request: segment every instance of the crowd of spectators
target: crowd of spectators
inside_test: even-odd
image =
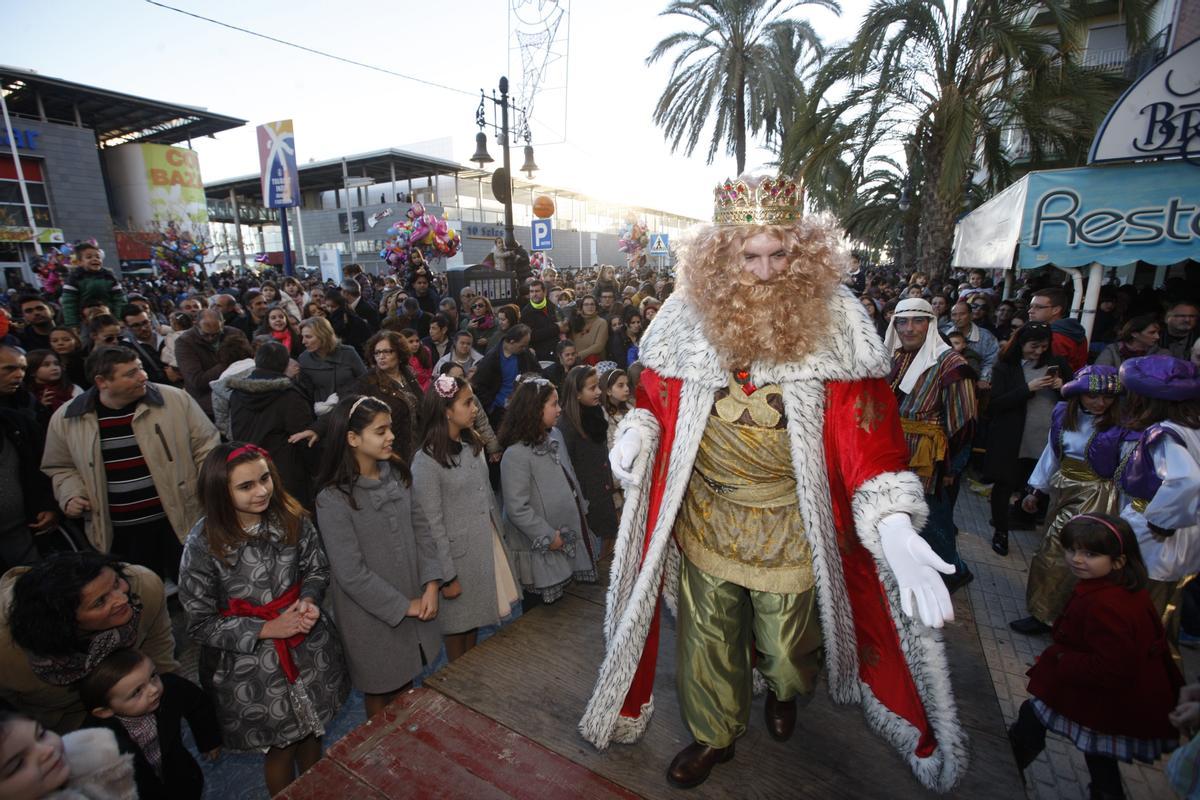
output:
[[[670,274],[608,266],[540,271],[511,298],[482,297],[470,284],[452,297],[443,273],[377,276],[351,264],[340,284],[290,276],[219,273],[199,278],[118,280],[95,247],[80,245],[74,270],[58,297],[25,288],[7,293],[0,350],[0,571],[0,698],[45,728],[63,734],[108,719],[124,751],[152,757],[136,763],[139,787],[194,785],[197,775],[173,749],[181,715],[189,720],[203,751],[215,756],[221,741],[267,750],[266,781],[276,791],[315,761],[312,742],[346,693],[339,682],[316,692],[306,671],[314,664],[347,671],[338,679],[365,691],[372,714],[420,669],[421,657],[380,661],[367,650],[384,629],[405,631],[395,642],[431,660],[443,640],[452,659],[474,646],[476,629],[506,617],[510,602],[553,603],[571,580],[595,580],[597,562],[612,555],[622,500],[607,463],[614,432],[636,397],[640,337],[674,287]],[[1159,353],[1200,365],[1199,308],[1182,281],[1156,289],[1106,284],[1089,338],[1073,315],[1070,288],[1048,271],[1023,273],[1005,294],[998,277],[975,269],[941,278],[861,266],[845,278],[881,339],[899,325],[893,385],[905,411],[904,372],[929,336],[915,331],[913,298],[928,303],[931,333],[956,354],[939,388],[964,381],[943,410],[957,417],[943,465],[925,477],[931,510],[943,527],[939,554],[959,568],[947,581],[956,590],[974,577],[954,551],[953,508],[962,484],[991,497],[994,551],[1007,556],[1009,532],[1055,516],[1039,470],[1068,386],[1078,374]],[[200,695],[183,679],[145,679],[173,710],[155,740],[110,698],[132,676],[177,671],[166,603],[179,592],[193,635],[207,653],[260,653],[238,670],[277,670],[279,641],[308,637],[313,650],[280,687],[307,716],[286,741],[230,724],[229,690],[212,691],[213,667],[202,658]],[[203,597],[214,583],[235,594],[243,578],[269,595],[273,580],[304,587],[286,608],[263,603],[240,617],[200,618],[233,596]],[[403,539],[414,564],[377,563],[369,554],[384,529]],[[341,637],[319,627],[319,606],[332,573],[332,600],[351,621]],[[267,569],[237,578],[238,558],[221,560],[221,546]],[[1034,616],[1013,622],[1021,633],[1044,633],[1055,620]],[[81,682],[104,664],[110,678],[80,695]],[[255,481],[271,484],[262,511],[251,508]],[[36,631],[38,615],[59,614],[46,631]],[[280,548],[299,549],[293,562],[278,561]]]

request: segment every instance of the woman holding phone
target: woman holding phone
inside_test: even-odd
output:
[[[1030,322],[1010,338],[994,368],[989,412],[990,418],[984,467],[985,478],[994,483],[990,499],[994,534],[991,548],[1000,555],[1007,555],[1010,524],[1013,512],[1009,509],[1013,494],[1024,487],[1045,445],[1054,406],[1060,400],[1059,391],[1072,372],[1065,359],[1049,354],[1052,331],[1047,323]]]

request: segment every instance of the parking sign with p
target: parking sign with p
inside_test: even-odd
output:
[[[531,238],[532,244],[531,249],[535,251],[546,251],[552,249],[552,227],[550,219],[536,219],[532,221],[531,230]]]

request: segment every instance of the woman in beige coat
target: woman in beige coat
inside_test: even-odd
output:
[[[609,332],[609,323],[598,315],[598,303],[592,295],[585,295],[577,303],[570,320],[570,338],[575,342],[578,362],[593,366],[605,357]]]

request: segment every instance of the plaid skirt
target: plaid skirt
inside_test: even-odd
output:
[[[1069,739],[1085,754],[1110,757],[1128,763],[1136,759],[1148,763],[1153,763],[1165,753],[1173,751],[1179,747],[1179,739],[1147,739],[1104,733],[1079,724],[1053,710],[1039,699],[1035,697],[1030,699],[1034,711],[1040,722],[1048,729]]]

